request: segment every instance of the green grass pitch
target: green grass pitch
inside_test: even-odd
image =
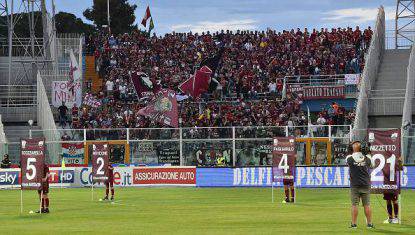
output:
[[[38,209],[37,195],[35,191],[24,191],[24,211],[20,216],[20,190],[0,190],[0,234],[147,234],[323,234],[365,234],[369,233],[382,234],[389,234],[400,233],[415,234],[415,191],[409,190],[403,191],[402,225],[382,224],[383,220],[387,218],[384,203],[381,195],[372,195],[372,205],[376,229],[370,230],[366,229],[362,207],[359,212],[358,229],[352,230],[348,228],[350,219],[348,189],[297,189],[298,200],[297,204],[282,204],[283,193],[281,189],[275,189],[275,204],[271,203],[271,190],[266,188],[116,188],[116,203],[101,202],[97,201],[104,195],[104,189],[95,189],[95,200],[91,201],[91,190],[87,188],[79,189],[51,189],[51,214],[29,214],[30,209],[34,211]]]

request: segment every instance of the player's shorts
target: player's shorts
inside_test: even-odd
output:
[[[109,187],[113,187],[114,186],[114,182],[113,178],[111,178],[106,181],[105,182],[106,187],[108,188]]]
[[[292,186],[294,186],[294,180],[292,179],[283,179],[283,185]]]
[[[39,187],[38,192],[40,195],[43,191],[43,194],[48,194],[49,192],[49,184],[42,184],[40,188]]]
[[[370,189],[367,187],[352,187],[350,191],[352,205],[359,205],[360,199],[362,202],[363,206],[367,206],[370,205]]]
[[[398,199],[398,193],[385,193],[383,194],[383,198],[384,200],[397,201]]]

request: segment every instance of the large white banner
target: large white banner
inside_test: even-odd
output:
[[[52,81],[52,104],[54,107],[58,107],[62,105],[62,102],[65,102],[65,104],[68,108],[72,108],[75,103],[77,107],[80,107],[82,103],[82,92],[81,69],[79,66],[72,50],[70,50],[70,68],[69,77],[68,81]]]
[[[65,102],[65,104],[68,108],[72,108],[75,103],[77,107],[80,107],[82,102],[82,90],[81,85],[79,80],[74,83],[74,92],[70,91],[70,89],[67,81],[53,81],[52,84],[52,104],[54,107],[58,107],[62,105],[62,102]]]

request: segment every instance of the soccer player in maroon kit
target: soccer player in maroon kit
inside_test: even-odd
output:
[[[398,215],[399,211],[399,205],[398,201],[399,191],[395,191],[395,192],[384,193],[383,195],[383,199],[386,200],[387,206],[388,215],[388,219],[384,221],[384,223],[388,223],[395,224],[399,223]],[[395,179],[401,175],[399,173],[402,169],[402,160],[400,156],[395,164]],[[385,178],[385,183],[389,183],[388,179],[390,179],[390,171],[388,167],[384,167],[383,169],[383,173]]]
[[[43,168],[43,174],[41,180],[41,184],[38,190],[39,199],[41,202],[41,211],[37,211],[36,213],[49,213],[49,199],[48,195],[49,191],[49,180],[50,176],[48,164],[44,163]]]
[[[106,187],[106,195],[103,200],[108,200],[109,191],[109,187],[111,187],[111,200],[114,200],[114,182],[113,171],[114,169],[111,163],[111,161],[108,165],[108,179],[105,183]]]
[[[289,203],[289,202],[293,203],[295,200],[294,179],[283,179],[283,182],[285,194],[285,203]],[[291,193],[291,199],[290,196],[290,191]]]

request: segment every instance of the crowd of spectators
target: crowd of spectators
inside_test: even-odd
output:
[[[96,106],[84,105],[71,112],[73,117],[72,128],[88,128],[161,127],[156,123],[136,113],[146,104],[138,101],[130,77],[131,72],[143,72],[166,88],[174,90],[180,94],[179,85],[191,76],[202,61],[215,55],[223,49],[219,66],[213,76],[219,83],[215,93],[220,95],[214,97],[221,100],[225,97],[235,97],[232,101],[205,102],[201,103],[194,99],[190,99],[180,102],[179,114],[181,125],[186,127],[203,126],[287,126],[307,125],[307,116],[300,108],[302,101],[300,96],[293,93],[282,99],[283,81],[284,76],[324,75],[354,73],[360,73],[363,68],[365,52],[369,46],[372,35],[370,27],[362,31],[358,28],[339,28],[315,30],[301,29],[279,32],[274,30],[260,31],[224,31],[213,33],[172,33],[161,36],[154,35],[150,37],[146,34],[138,31],[116,36],[95,35],[86,38],[86,51],[95,55],[97,64],[96,68],[104,82],[102,89],[98,94],[89,94],[100,104]],[[354,116],[341,107],[335,105],[320,114],[315,124],[344,124],[351,121]]]
[[[144,72],[161,83],[163,87],[169,88],[178,91],[178,86],[192,75],[199,64],[205,59],[214,55],[224,48],[220,65],[214,76],[220,84],[218,88],[224,96],[246,94],[251,91],[258,93],[270,92],[282,87],[280,79],[284,76],[359,73],[363,70],[364,58],[364,53],[368,47],[372,36],[372,31],[370,27],[362,32],[358,27],[354,28],[334,28],[330,31],[323,28],[319,31],[314,28],[310,33],[307,28],[302,31],[300,29],[280,32],[269,30],[265,32],[255,31],[222,31],[211,34],[210,32],[200,34],[186,33],[173,33],[162,36],[152,36],[136,31],[130,34],[106,37],[90,37],[87,41],[87,51],[93,52],[98,62],[97,68],[106,85],[103,89],[108,92],[117,91],[127,93],[133,92],[129,76],[132,71]]]

